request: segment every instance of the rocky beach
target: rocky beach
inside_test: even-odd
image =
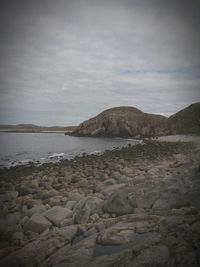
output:
[[[0,0],[0,186],[0,267],[200,267],[200,55],[200,0],[187,1],[175,0],[59,0]]]
[[[122,266],[127,267],[132,266],[195,267],[200,265],[200,215],[199,211],[200,203],[200,184],[199,145],[195,138],[195,142],[187,142],[145,141],[141,144],[111,151],[107,151],[101,155],[86,155],[57,163],[50,163],[39,166],[17,167],[0,171],[0,207],[1,211],[0,228],[1,239],[0,246],[0,266],[32,266],[49,267],[80,266],[84,267],[93,266]]]

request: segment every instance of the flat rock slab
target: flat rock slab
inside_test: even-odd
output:
[[[65,219],[71,217],[72,217],[73,214],[71,210],[67,208],[65,208],[58,206],[54,206],[54,207],[48,210],[42,214],[44,216],[56,226],[60,227],[61,222]]]

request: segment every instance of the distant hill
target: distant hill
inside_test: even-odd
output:
[[[81,123],[71,134],[76,136],[111,137],[148,137],[159,136],[169,134],[200,134],[200,103],[195,103],[168,118],[160,115],[145,113],[138,109],[133,107],[117,107],[106,110],[94,117]]]
[[[195,103],[191,105],[173,115],[169,117],[167,125],[168,130],[170,134],[200,134],[200,103]]]
[[[101,113],[95,117],[88,120],[80,124],[72,133],[72,135],[83,136],[98,136],[119,137],[152,136],[157,135],[160,131],[160,127],[161,123],[166,123],[167,118],[163,116],[145,113],[138,109],[133,107],[127,107],[121,106],[123,107],[118,107],[109,109]]]
[[[49,126],[51,127],[45,126],[39,126],[32,124],[20,124],[16,125],[0,125],[0,131],[3,132],[61,132],[65,133],[66,132],[70,132],[74,130],[75,130],[76,127],[74,126],[70,126],[66,127],[62,126]]]

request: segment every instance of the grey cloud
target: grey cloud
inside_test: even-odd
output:
[[[1,37],[0,48],[0,108],[1,118],[0,123],[12,123],[29,122],[46,125],[57,124],[77,124],[105,109],[113,106],[126,105],[136,106],[147,112],[163,113],[169,115],[192,102],[199,101],[200,67],[200,35],[199,30],[200,20],[199,1],[178,1],[139,0],[110,1],[84,0],[67,1],[61,0],[56,1],[50,0],[39,1],[23,0],[15,1],[7,0],[2,2],[0,30]]]

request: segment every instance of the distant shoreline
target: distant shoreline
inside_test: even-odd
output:
[[[67,131],[59,130],[61,131],[57,130],[58,131],[54,130],[43,130],[39,131],[35,130],[10,130],[12,129],[4,130],[0,129],[0,133],[59,133],[61,134],[70,133],[73,131]]]
[[[40,126],[32,124],[20,124],[16,125],[0,125],[0,133],[39,133],[58,133],[65,134],[65,133],[69,134],[77,127],[75,126]]]

